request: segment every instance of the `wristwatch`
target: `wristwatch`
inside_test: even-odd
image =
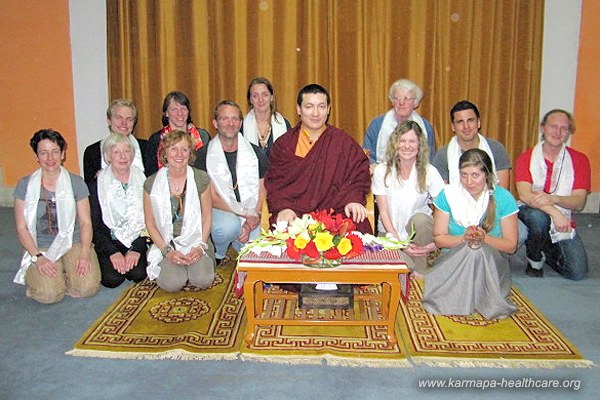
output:
[[[44,255],[40,252],[35,255],[31,256],[31,259],[32,263],[36,263],[38,261],[39,257],[41,257]]]

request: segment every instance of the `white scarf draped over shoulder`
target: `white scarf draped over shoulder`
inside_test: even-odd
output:
[[[243,121],[243,127],[244,137],[252,144],[259,146],[258,133],[258,129],[255,111],[253,108],[245,117]],[[276,113],[271,116],[271,134],[274,142],[288,130],[286,125],[285,120],[281,114]]]
[[[143,209],[143,186],[145,179],[144,173],[132,164],[126,190],[119,179],[115,177],[111,167],[109,166],[101,170],[97,178],[98,191],[97,189],[99,203],[102,211],[102,217],[103,221],[117,239],[127,247],[131,247],[132,242],[139,237],[141,233],[145,228],[145,223]]]
[[[460,184],[449,184],[445,186],[444,191],[447,200],[450,207],[452,217],[457,224],[465,228],[475,225],[479,225],[488,207],[489,201],[490,191],[486,190],[476,199]]]
[[[144,167],[143,160],[139,143],[136,138],[133,134],[128,134],[127,136],[133,147],[134,151],[134,157],[132,165],[137,167],[143,172],[145,171]],[[104,154],[103,150],[104,144],[107,138],[107,137],[103,138],[100,143],[101,165],[101,169],[105,168],[109,165],[104,158]]]
[[[456,134],[450,141],[447,147],[447,157],[449,177],[449,184],[458,184],[460,181],[459,161],[462,151],[458,143]],[[485,137],[478,133],[479,141],[478,149],[485,151],[491,159],[494,177],[494,182],[498,184],[498,180],[496,172],[494,156]]]
[[[259,189],[259,164],[258,159],[251,145],[244,137],[241,133],[238,133],[238,144],[236,168],[237,184],[241,202],[237,201],[233,187],[232,177],[219,136],[217,135],[208,145],[206,164],[208,174],[219,196],[227,203],[234,213],[239,214],[256,214],[256,209],[258,201]],[[240,222],[243,223],[244,219],[240,217]]]
[[[561,196],[571,196],[574,182],[574,172],[573,161],[564,143],[553,165],[550,186],[551,191],[554,187],[554,194]],[[532,178],[532,191],[544,191],[547,174],[547,165],[543,153],[543,145],[544,141],[541,141],[533,148],[529,168]],[[574,229],[563,234],[554,231],[554,224],[552,220],[551,227],[551,233],[554,234],[553,240],[554,242],[566,239],[570,239],[574,237]],[[571,218],[571,210],[555,205],[565,216],[569,221]]]
[[[395,110],[391,108],[385,115],[378,135],[376,149],[376,157],[377,163],[381,163],[385,161],[385,156],[389,142],[389,138],[398,125],[398,122],[396,118]],[[414,110],[408,119],[417,123],[421,129],[422,133],[427,137],[428,134],[423,118]]]
[[[202,218],[200,198],[194,176],[193,169],[188,165],[187,170],[186,184],[187,188],[185,200],[182,230],[180,236],[173,238],[173,231],[171,197],[168,178],[168,167],[163,167],[157,172],[150,195],[151,204],[154,218],[158,230],[165,243],[173,243],[176,250],[188,255],[193,247],[197,247],[202,240]],[[161,251],[154,243],[148,252],[147,258],[148,262],[147,273],[150,280],[158,278],[161,269],[159,263],[164,259]]]
[[[54,239],[48,250],[41,253],[47,258],[54,262],[60,259],[72,246],[72,239],[74,230],[76,214],[76,204],[70,176],[68,171],[64,167],[60,167],[60,172],[56,184],[55,195],[58,225],[58,233]],[[38,169],[30,177],[25,198],[25,207],[24,212],[28,230],[37,246],[37,209],[41,191],[42,183],[42,170]],[[25,273],[32,263],[30,255],[26,250],[21,261],[20,268],[14,278],[14,283],[25,284]]]

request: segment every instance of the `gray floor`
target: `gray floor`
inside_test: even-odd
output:
[[[11,283],[22,251],[15,236],[12,208],[0,208],[0,263],[0,400],[17,399],[284,399],[417,399],[431,398],[450,399],[475,398],[497,399],[506,398],[531,399],[543,397],[554,399],[575,398],[596,399],[600,397],[600,368],[568,369],[433,368],[423,367],[399,369],[349,368],[320,365],[280,365],[235,361],[221,361],[121,360],[73,357],[64,355],[88,327],[113,301],[123,289],[102,289],[94,298],[85,300],[67,298],[56,305],[40,305],[24,296],[25,287]],[[513,269],[513,282],[579,349],[586,357],[600,367],[600,307],[598,303],[600,276],[600,214],[577,215],[579,232],[587,247],[591,270],[589,279],[579,282],[567,281],[548,269],[544,279],[535,279],[525,276],[520,266]],[[581,380],[580,390],[550,389],[467,389],[419,389],[419,379],[447,379],[532,379]]]

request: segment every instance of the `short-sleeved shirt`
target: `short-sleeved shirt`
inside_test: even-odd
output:
[[[509,170],[512,168],[510,160],[505,148],[501,143],[493,139],[486,138],[494,159],[495,169],[496,171]],[[437,151],[432,163],[438,170],[444,181],[449,182],[449,174],[447,152],[448,145],[444,145],[438,152]]]
[[[397,194],[403,198],[408,194],[412,192],[416,192],[415,200],[412,209],[413,215],[417,213],[432,214],[431,208],[429,207],[431,199],[436,197],[444,187],[444,182],[436,168],[429,164],[427,165],[426,174],[426,186],[424,192],[419,192],[417,187],[411,187],[406,183],[400,186],[393,183],[391,174],[386,177],[387,166],[384,164],[378,164],[373,171],[371,190],[375,196],[391,196],[386,198],[390,211],[395,210],[395,205],[390,203],[392,200],[391,195],[396,193],[392,191],[398,191]],[[381,232],[385,231],[383,224],[380,220],[378,223],[378,230]],[[401,230],[404,228],[397,225],[396,230]],[[405,225],[409,221],[403,221]]]
[[[183,223],[183,214],[180,213],[180,204],[185,204],[185,193],[187,193],[187,188],[183,195],[179,197],[177,196],[171,195],[171,211],[173,226],[173,236],[176,237],[180,235]],[[208,188],[210,180],[207,174],[203,171],[193,167],[194,177],[198,193],[200,196]],[[151,194],[153,186],[157,173],[155,173],[147,178],[144,184],[144,191],[149,194]],[[185,186],[187,187],[187,181]]]
[[[591,192],[591,173],[590,162],[586,155],[569,147],[566,147],[573,164],[574,175],[573,190],[582,189]],[[521,154],[517,159],[515,165],[515,172],[516,182],[527,182],[533,184],[533,181],[530,170],[530,164],[533,148]],[[548,160],[545,160],[547,167],[547,174],[544,186],[544,192],[549,193],[554,189],[550,188],[554,164]]]
[[[37,207],[37,219],[36,224],[37,236],[36,240],[38,248],[44,249],[49,248],[58,233],[58,224],[55,192],[51,192],[42,187],[40,193],[40,197]],[[83,199],[88,198],[89,194],[88,188],[82,177],[69,173],[71,180],[71,184],[75,200],[77,202]],[[14,191],[13,198],[25,201],[30,175],[20,179]],[[75,243],[80,243],[80,229],[78,220],[76,217],[72,241]]]
[[[501,222],[502,219],[518,212],[517,204],[511,193],[502,187],[497,186],[494,191],[493,195],[496,202],[496,211],[493,228],[488,234],[497,237],[502,237]],[[459,236],[464,234],[465,228],[458,224],[454,219],[452,215],[450,206],[446,197],[445,190],[438,195],[434,201],[434,205],[441,211],[450,215],[448,230],[449,235]]]

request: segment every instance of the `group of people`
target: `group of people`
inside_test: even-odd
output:
[[[410,80],[399,80],[390,87],[389,96],[393,108],[385,114],[374,119],[367,130],[363,144],[373,166],[372,191],[375,196],[379,213],[378,231],[400,240],[415,238],[404,252],[412,258],[415,275],[424,275],[423,306],[430,313],[448,315],[468,315],[476,311],[488,319],[507,317],[517,309],[508,299],[511,285],[509,255],[515,252],[518,244],[525,243],[528,262],[525,272],[528,276],[542,277],[545,263],[567,279],[580,280],[586,277],[588,270],[587,257],[581,240],[576,233],[572,211],[582,210],[591,187],[589,159],[566,144],[575,129],[572,114],[560,109],[551,110],[543,117],[540,127],[542,135],[539,144],[519,156],[515,164],[516,187],[519,199],[518,204],[509,191],[512,165],[503,144],[481,134],[480,113],[476,105],[466,100],[456,103],[450,110],[451,127],[455,135],[448,144],[436,150],[430,123],[415,112],[422,98],[422,90]],[[428,269],[427,256],[439,247],[441,254]]]
[[[88,147],[84,154],[84,180],[62,168],[67,144],[59,133],[48,129],[36,132],[30,142],[41,169],[21,180],[15,191],[15,213],[18,235],[25,251],[15,282],[27,283],[27,295],[44,304],[58,301],[66,294],[76,297],[92,296],[101,285],[114,288],[127,279],[137,282],[147,277],[167,291],[177,291],[187,284],[206,289],[212,284],[215,268],[225,257],[230,245],[237,250],[259,235],[263,202],[267,201],[271,223],[289,222],[307,212],[326,209],[352,218],[360,232],[372,233],[366,210],[366,195],[372,190],[378,209],[377,233],[401,240],[413,239],[403,253],[410,268],[425,279],[423,306],[432,313],[464,315],[477,311],[487,318],[503,318],[516,310],[507,298],[511,283],[507,255],[515,251],[520,236],[526,237],[529,276],[542,276],[544,263],[571,279],[584,279],[588,266],[581,241],[575,232],[571,211],[583,208],[590,185],[590,166],[586,156],[565,145],[574,128],[572,116],[564,110],[551,110],[541,122],[542,141],[516,161],[516,184],[521,202],[519,206],[508,190],[511,164],[503,145],[480,134],[480,111],[469,101],[460,101],[449,111],[455,138],[437,151],[432,124],[416,112],[424,93],[411,80],[401,79],[390,86],[389,99],[394,107],[369,123],[362,148],[347,132],[328,124],[332,99],[324,87],[312,83],[299,90],[296,109],[300,121],[293,127],[277,110],[273,85],[262,76],[251,81],[246,94],[250,112],[244,117],[240,105],[227,99],[216,104],[213,116],[214,138],[192,123],[190,100],[181,92],[171,92],[165,97],[162,110],[163,128],[144,141],[132,135],[137,118],[136,106],[129,100],[115,100],[107,110],[108,136]],[[428,256],[439,248],[442,252],[429,269]]]

